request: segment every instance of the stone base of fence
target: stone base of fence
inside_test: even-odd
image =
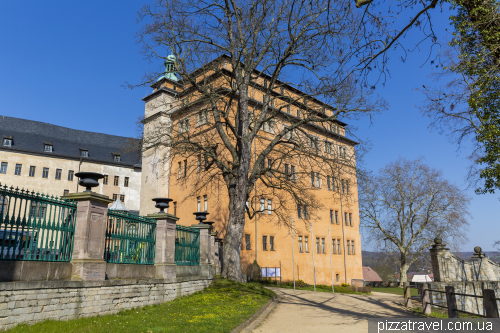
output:
[[[188,295],[204,289],[211,283],[211,279],[200,279],[196,277],[178,277],[174,282],[156,279],[129,279],[94,281],[51,281],[29,282],[14,282],[0,283],[0,330],[6,330],[20,323],[26,323],[30,324],[47,319],[62,320],[67,320],[93,316],[117,313],[121,310],[128,309],[170,301],[178,297]]]
[[[43,281],[66,280],[70,280],[72,272],[72,264],[68,262],[53,262],[31,261],[0,261],[0,282],[23,281]]]
[[[127,264],[120,264],[106,263],[106,279],[108,280],[117,279],[140,278],[155,279],[155,265]]]

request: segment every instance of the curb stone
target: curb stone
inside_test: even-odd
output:
[[[267,309],[271,310],[277,305],[278,301],[278,295],[276,295],[270,300],[260,309],[250,318],[243,323],[241,324],[231,331],[231,333],[237,333],[242,332],[245,330],[255,322],[259,319],[259,318]]]

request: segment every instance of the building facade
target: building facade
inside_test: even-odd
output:
[[[261,268],[267,267],[276,273],[278,267],[282,280],[292,280],[295,271],[295,278],[312,284],[314,280],[319,284],[342,283],[363,278],[361,255],[361,244],[355,168],[355,142],[345,136],[346,123],[336,120],[325,126],[304,124],[299,133],[289,132],[288,141],[300,137],[301,133],[307,133],[305,143],[316,150],[317,160],[294,158],[292,148],[289,157],[280,157],[279,162],[270,154],[269,159],[262,161],[262,168],[270,171],[268,179],[271,183],[283,175],[309,187],[303,189],[314,197],[315,207],[310,210],[304,206],[297,205],[286,191],[271,190],[260,180],[256,182],[255,193],[247,204],[248,210],[256,213],[246,218],[241,250],[242,270],[256,259]],[[221,175],[205,156],[210,154],[187,150],[171,150],[170,140],[174,140],[176,134],[214,144],[217,156],[223,156],[229,153],[224,150],[214,129],[214,119],[206,94],[171,75],[164,75],[153,85],[154,91],[145,97],[144,142],[142,161],[141,215],[152,213],[154,209],[149,204],[154,197],[168,197],[174,199],[168,212],[181,218],[178,223],[188,225],[196,223],[192,212],[207,211],[219,235],[224,238],[229,212],[228,192]],[[256,119],[265,102],[278,111],[272,121],[266,122],[259,132],[253,148],[256,156],[276,134],[285,127],[300,121],[305,113],[315,113],[323,117],[333,114],[333,108],[286,84],[279,84],[271,90],[271,98],[267,100],[266,93],[268,77],[260,72],[248,87],[249,107]],[[194,80],[202,80],[207,92],[221,97],[217,102],[226,106],[228,100],[238,94],[238,89],[232,85],[230,60],[226,57],[220,57],[193,74]],[[338,172],[334,172],[321,165],[330,160]],[[173,59],[168,59],[165,65],[172,67]]]
[[[50,195],[62,196],[68,193],[81,192],[85,189],[78,185],[78,179],[74,174],[81,171],[104,173],[105,178],[94,191],[122,201],[130,211],[139,211],[141,180],[141,168],[139,140],[130,138],[77,130],[40,122],[4,116],[0,116],[0,184],[12,186]]]

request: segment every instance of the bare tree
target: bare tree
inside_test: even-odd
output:
[[[229,196],[228,217],[225,236],[223,277],[242,281],[240,258],[240,251],[246,214],[251,217],[258,212],[246,203],[268,194],[277,199],[273,207],[278,222],[286,223],[292,206],[308,206],[313,211],[322,205],[315,198],[310,181],[319,176],[336,178],[337,195],[347,195],[349,184],[346,180],[355,174],[354,148],[339,154],[339,145],[348,142],[351,147],[355,144],[345,136],[344,123],[337,118],[352,119],[362,115],[370,115],[385,108],[384,102],[373,97],[373,89],[365,88],[353,71],[346,70],[346,64],[355,60],[355,56],[342,51],[360,44],[358,24],[362,14],[354,12],[350,1],[331,2],[327,1],[203,1],[159,0],[153,5],[143,7],[139,17],[147,22],[139,34],[146,55],[153,59],[165,58],[172,53],[176,59],[176,72],[184,89],[174,104],[169,106],[169,121],[162,127],[145,127],[144,146],[168,145],[171,149],[165,157],[165,163],[181,156],[192,162],[179,168],[194,185],[192,193],[201,188],[224,191]],[[189,112],[195,112],[202,125],[192,129],[184,122]],[[153,73],[145,78],[145,83],[153,83],[159,75]],[[330,142],[319,142],[315,132],[331,138]],[[286,169],[288,161],[296,161],[296,170]],[[253,189],[258,181],[262,185],[257,192]],[[331,103],[335,108],[324,106]]]
[[[466,238],[469,199],[463,191],[442,178],[441,173],[425,165],[421,160],[409,161],[401,158],[381,169],[378,175],[359,179],[360,189],[359,195],[360,205],[360,215],[362,226],[366,231],[371,241],[388,251],[394,251],[399,252],[400,262],[401,283],[406,281],[407,270],[421,255],[425,249],[432,245],[435,237],[440,236],[452,244],[462,243]]]

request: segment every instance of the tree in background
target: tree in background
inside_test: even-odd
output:
[[[459,146],[464,138],[472,137],[475,149],[470,157],[472,163],[468,177],[471,185],[476,187],[476,194],[494,193],[495,189],[500,189],[500,79],[499,75],[500,55],[500,14],[498,1],[490,0],[454,0],[449,2],[458,13],[450,18],[454,27],[453,37],[446,55],[445,68],[435,74],[436,78],[451,77],[450,81],[443,85],[436,87],[423,87],[426,97],[426,102],[423,107],[423,112],[433,119],[431,126],[450,131],[450,137],[456,140]]]
[[[388,252],[399,252],[401,283],[406,282],[408,269],[420,257],[424,250],[431,246],[435,237],[439,236],[453,244],[462,243],[466,238],[467,222],[469,198],[457,187],[442,178],[441,173],[423,164],[422,160],[409,161],[402,158],[386,166],[376,175],[368,175],[359,179],[359,196],[361,224],[368,236],[369,241],[373,242],[376,246]]]

